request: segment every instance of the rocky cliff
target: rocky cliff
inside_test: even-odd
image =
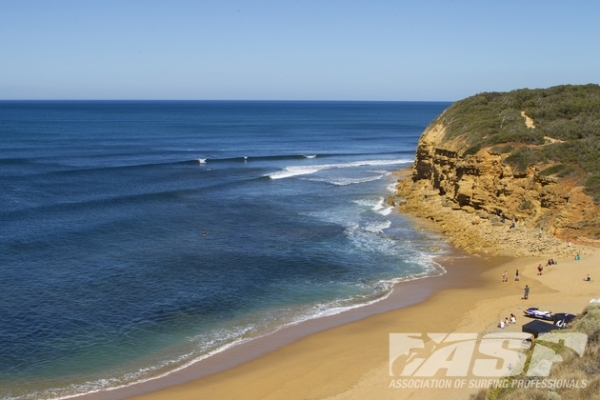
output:
[[[585,193],[579,177],[539,174],[550,166],[546,163],[535,163],[524,170],[518,170],[505,161],[509,154],[503,154],[493,146],[477,146],[478,150],[465,155],[465,148],[469,145],[463,134],[449,137],[443,114],[425,130],[418,143],[415,161],[410,174],[398,183],[396,197],[390,200],[399,205],[401,211],[436,221],[458,246],[474,251],[501,246],[510,253],[510,248],[526,248],[521,253],[534,254],[570,252],[566,241],[593,241],[600,238],[600,207]],[[522,124],[532,131],[536,129],[531,119],[521,111]],[[544,144],[528,145],[534,148],[551,144],[556,141],[547,137]]]

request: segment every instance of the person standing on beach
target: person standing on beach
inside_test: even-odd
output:
[[[502,282],[506,282],[508,281],[507,276],[507,271],[503,271],[505,272],[502,275]]]
[[[528,297],[530,289],[528,285],[526,285],[524,289],[524,292],[523,299],[528,299]]]
[[[519,273],[518,269],[516,269],[515,277],[515,281],[519,281],[520,280]]]

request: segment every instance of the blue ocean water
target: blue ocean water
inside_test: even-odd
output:
[[[412,163],[417,142],[426,125],[450,104],[438,102],[105,102],[0,102],[0,398],[59,398],[138,382],[168,373],[233,345],[298,322],[374,302],[386,297],[395,281],[439,273],[429,249],[431,242],[388,206],[385,200],[396,182],[392,172]]]

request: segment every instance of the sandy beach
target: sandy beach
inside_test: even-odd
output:
[[[481,334],[504,331],[521,332],[521,326],[532,320],[523,316],[523,310],[532,307],[558,312],[580,313],[592,298],[600,298],[597,276],[597,267],[600,261],[600,251],[593,247],[577,245],[572,248],[583,256],[578,261],[572,257],[556,259],[558,264],[545,267],[542,275],[537,274],[537,264],[546,265],[546,260],[539,257],[507,258],[471,256],[459,251],[440,258],[439,262],[449,271],[441,276],[399,284],[389,298],[368,308],[360,309],[334,317],[311,321],[305,325],[251,342],[235,351],[227,351],[204,365],[195,365],[177,374],[122,391],[100,393],[89,398],[179,399],[385,399],[434,398],[465,399],[476,389],[398,389],[389,384],[396,378],[389,375],[389,334],[394,333],[460,332]],[[512,313],[517,316],[517,324],[509,324],[505,330],[496,327],[499,321]],[[529,299],[522,299],[525,284],[530,287]],[[521,280],[515,282],[514,273],[518,268]],[[507,270],[508,282],[503,282],[502,273]],[[584,281],[585,274],[590,274],[593,282]]]

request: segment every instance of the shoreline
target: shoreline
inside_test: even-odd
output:
[[[476,285],[477,276],[472,274],[472,268],[481,261],[480,257],[471,255],[459,249],[452,248],[449,253],[436,256],[433,260],[438,266],[439,274],[407,279],[395,283],[390,293],[380,300],[330,315],[305,320],[295,324],[287,325],[275,331],[232,346],[167,374],[123,387],[78,395],[70,398],[100,400],[129,398],[133,396],[142,396],[183,384],[200,380],[226,371],[257,359],[311,335],[319,334],[330,329],[349,324],[380,314],[410,307],[425,301],[437,292],[455,286]],[[465,259],[469,267],[463,267]],[[494,260],[498,263],[497,256]]]
[[[539,257],[507,258],[469,256],[445,260],[448,273],[440,279],[432,278],[407,283],[435,282],[435,289],[430,285],[422,285],[432,290],[424,300],[410,305],[385,311],[301,337],[249,361],[217,373],[187,382],[153,390],[143,395],[131,394],[132,398],[143,400],[215,398],[277,399],[299,399],[312,398],[336,400],[351,399],[397,399],[420,398],[433,400],[439,398],[466,399],[475,389],[426,389],[396,389],[388,387],[393,377],[388,376],[389,334],[407,332],[520,332],[521,326],[531,320],[523,316],[523,309],[533,306],[558,312],[570,312],[578,315],[592,298],[598,298],[598,287],[581,279],[600,259],[600,250],[589,249],[588,255],[580,261],[559,259],[559,265],[547,267],[543,276],[535,275]],[[496,327],[497,322],[511,313],[516,313],[518,323],[501,330]],[[521,300],[525,283],[532,288],[529,300]],[[513,268],[519,268],[521,279],[516,283],[512,277]],[[501,282],[501,275],[504,270],[509,270],[509,282]],[[418,284],[413,289],[419,291]]]
[[[459,249],[453,249],[450,253],[438,256],[434,260],[446,271],[442,274],[404,281],[395,284],[392,293],[380,301],[332,315],[304,321],[298,324],[284,327],[277,331],[234,346],[167,375],[121,388],[80,395],[73,398],[101,400],[105,399],[140,398],[173,398],[173,390],[177,391],[182,387],[202,385],[206,382],[219,381],[221,375],[229,375],[240,368],[244,369],[248,366],[270,356],[274,353],[283,352],[288,348],[313,336],[329,335],[330,331],[365,321],[380,315],[384,316],[389,313],[400,312],[427,302],[429,298],[444,290],[476,288],[482,284],[480,274],[491,267],[507,261],[507,257],[480,257],[471,255]],[[188,398],[197,397],[196,392]]]

